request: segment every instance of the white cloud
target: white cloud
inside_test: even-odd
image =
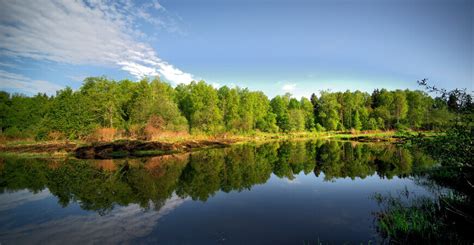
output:
[[[282,88],[283,91],[286,92],[293,92],[296,88],[296,84],[294,83],[286,83],[288,84],[284,84]]]
[[[121,69],[127,71],[131,74],[139,78],[145,77],[148,76],[155,76],[159,75],[155,68],[147,66],[132,62],[125,61],[117,63],[122,66]]]
[[[167,79],[176,83],[185,83],[185,84],[189,83],[193,80],[194,80],[192,75],[188,73],[186,73],[180,70],[165,62],[161,62],[157,64],[159,68],[158,71],[161,74]]]
[[[51,61],[70,64],[87,64],[113,66],[117,66],[138,78],[160,75],[172,82],[179,83],[189,83],[194,77],[190,74],[184,72],[160,59],[153,48],[148,44],[138,41],[136,37],[142,37],[147,36],[135,28],[140,19],[166,28],[166,22],[149,13],[149,9],[166,11],[157,1],[153,2],[151,8],[147,5],[136,6],[134,1],[123,0],[118,2],[106,0],[71,1],[46,0],[39,2],[35,0],[13,1],[0,0],[0,7],[2,13],[0,17],[0,55],[12,57],[19,57]]]
[[[59,85],[46,81],[38,80],[34,80],[19,74],[11,73],[0,69],[0,89],[6,90],[9,89],[13,89],[32,94],[41,93],[45,93],[50,95],[55,94],[56,91],[62,89],[63,87]]]
[[[153,1],[152,3],[154,8],[158,10],[165,10],[165,8],[157,1]]]

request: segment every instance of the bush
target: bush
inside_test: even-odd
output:
[[[7,139],[17,139],[28,138],[29,136],[27,132],[19,130],[17,127],[10,127],[5,130],[3,134]]]
[[[410,130],[408,129],[410,128],[405,125],[400,123],[396,123],[398,124],[395,124],[395,129],[399,131],[405,131]]]
[[[396,131],[395,135],[400,136],[410,136],[411,134],[409,128],[405,125],[398,123],[395,126]]]
[[[321,124],[317,123],[315,127],[316,131],[321,132],[326,131],[326,130]]]
[[[370,118],[368,122],[368,125],[367,126],[369,130],[376,130],[378,128],[376,119],[374,118]]]
[[[35,136],[35,140],[39,141],[41,140],[45,140],[49,137],[48,136],[49,131],[45,128],[41,127],[37,132]]]

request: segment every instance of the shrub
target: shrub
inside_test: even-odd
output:
[[[326,129],[320,124],[318,122],[315,127],[317,129],[315,130],[319,132],[326,131]]]
[[[7,139],[17,139],[28,138],[28,133],[20,130],[16,127],[10,127],[5,130],[3,134]]]
[[[379,127],[377,127],[377,122],[375,118],[370,118],[368,122],[367,126],[369,130],[375,130]]]

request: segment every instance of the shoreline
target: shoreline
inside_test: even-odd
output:
[[[0,156],[50,157],[62,157],[71,156],[82,159],[105,159],[131,157],[139,157],[163,155],[171,154],[181,152],[189,152],[202,149],[226,147],[235,144],[284,140],[295,140],[299,139],[306,140],[342,140],[355,141],[364,143],[377,142],[383,142],[400,143],[405,137],[397,134],[395,131],[379,131],[377,132],[360,133],[336,132],[313,133],[307,132],[302,133],[274,134],[236,135],[220,137],[196,137],[192,136],[180,139],[171,138],[149,141],[144,141],[129,139],[123,139],[107,142],[90,142],[90,143],[78,141],[30,142],[11,141],[4,144],[0,145]],[[421,134],[424,136],[429,136],[435,134],[432,132],[419,132],[415,131],[410,134]]]

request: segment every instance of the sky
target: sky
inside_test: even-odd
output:
[[[370,92],[376,88],[399,89],[419,89],[416,80],[428,78],[430,83],[442,88],[466,88],[473,91],[474,49],[474,1],[466,0],[262,0],[157,0],[153,1],[67,0],[0,0],[0,90],[31,95],[41,92],[53,95],[58,90],[66,87],[79,88],[87,76],[105,76],[114,80],[129,79],[137,81],[145,77],[159,76],[173,85],[203,80],[215,86],[237,86],[265,92],[270,97],[288,92],[299,98],[323,90],[337,91],[358,90]]]

